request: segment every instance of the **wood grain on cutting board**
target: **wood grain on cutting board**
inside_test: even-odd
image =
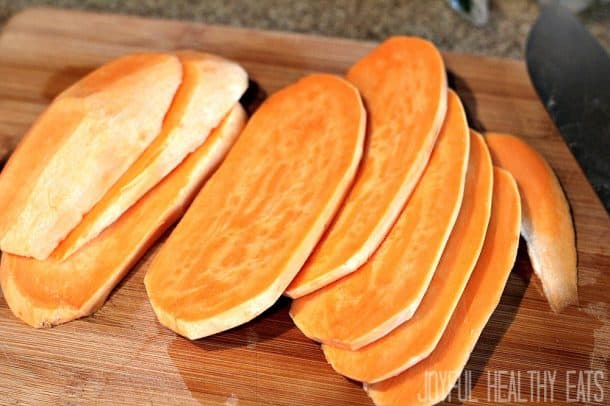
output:
[[[343,379],[326,364],[320,349],[293,326],[287,314],[289,300],[281,299],[273,308],[249,324],[215,336],[191,342],[158,325],[147,299],[142,282],[153,249],[116,289],[104,307],[91,317],[47,330],[34,330],[15,318],[0,295],[0,403],[36,402],[73,403],[77,401],[245,405],[264,404],[371,405],[359,384]],[[472,127],[483,130],[514,133],[526,139],[550,161],[567,193],[576,223],[579,269],[580,307],[572,306],[559,316],[550,311],[533,276],[523,248],[500,304],[478,344],[468,365],[473,386],[471,396],[485,403],[488,395],[488,378],[497,370],[521,371],[521,394],[530,396],[529,370],[555,371],[554,401],[565,402],[567,388],[571,400],[578,394],[566,386],[567,371],[601,370],[604,374],[605,399],[610,399],[609,373],[610,335],[610,220],[533,91],[522,62],[465,55],[445,54],[451,85],[458,91],[466,106]],[[106,61],[128,52],[190,48],[217,53],[242,63],[254,81],[268,94],[312,71],[341,73],[376,44],[345,40],[113,15],[35,8],[19,14],[7,23],[0,37],[0,157],[4,159],[36,117],[58,92]]]

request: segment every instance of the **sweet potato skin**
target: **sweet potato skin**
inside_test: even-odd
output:
[[[535,273],[541,280],[544,293],[552,310],[557,314],[571,304],[578,304],[577,279],[577,255],[574,228],[568,202],[557,178],[551,167],[541,155],[520,138],[507,134],[487,133],[486,138],[494,163],[510,172],[516,178],[522,201],[522,222],[521,233],[526,241],[528,253]]]

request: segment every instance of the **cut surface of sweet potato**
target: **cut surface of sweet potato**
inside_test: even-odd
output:
[[[544,293],[553,312],[561,312],[567,305],[578,303],[577,282],[577,258],[574,229],[569,206],[558,180],[552,169],[541,155],[520,138],[508,134],[487,133],[486,138],[494,164],[508,170],[515,178],[518,185],[522,201],[522,223],[521,232],[527,244],[527,249],[534,272],[541,280]]]
[[[289,286],[285,295],[296,298],[316,290],[354,271],[367,261],[380,244],[396,219],[424,170],[429,158],[446,112],[447,85],[442,57],[433,44],[419,38],[407,37],[395,37],[386,41],[354,65],[347,73],[347,79],[360,90],[369,115],[367,145],[360,170],[353,186],[333,223],[303,268]]]
[[[469,133],[463,108],[459,99],[455,93],[449,92],[447,115],[426,170],[409,200],[382,244],[368,262],[355,272],[319,290],[293,301],[290,314],[297,327],[308,337],[332,346],[353,350],[360,348],[384,336],[411,317],[417,308],[431,280],[457,216],[463,195],[469,151]]]
[[[7,163],[0,176],[0,246],[2,251],[45,260],[61,240],[81,221],[82,217],[98,201],[159,133],[164,118],[182,78],[182,67],[177,57],[163,54],[140,54],[120,58],[101,67],[59,95],[33,125]]]
[[[152,306],[161,324],[192,340],[206,336],[246,323],[272,305],[283,292],[303,264],[339,206],[355,175],[362,153],[366,120],[366,115],[357,89],[343,79],[332,75],[317,74],[308,76],[272,95],[259,107],[222,165],[202,190],[190,208],[154,259],[145,278],[145,285]]]
[[[371,383],[380,381],[394,376],[417,363],[429,355],[438,343],[457,304],[480,254],[490,217],[493,186],[493,169],[490,155],[482,136],[471,131],[469,162],[463,200],[458,217],[436,270],[422,301],[412,318],[399,326],[387,335],[376,341],[355,351],[351,351],[325,345],[322,346],[326,358],[336,371],[352,379]]]
[[[180,163],[187,155],[200,146],[245,91],[248,85],[247,74],[239,65],[213,55],[187,51],[177,53],[183,67],[183,79],[165,119],[160,133],[149,146],[70,233],[61,245],[62,249],[53,251],[53,258],[64,259],[100,233]]]
[[[419,404],[434,404],[440,402],[448,395],[469,357],[483,329],[500,300],[505,285],[516,257],[519,240],[520,217],[521,213],[519,193],[515,181],[509,173],[501,169],[494,168],[494,184],[491,216],[482,251],[462,296],[438,345],[428,357],[395,377],[373,384],[366,384],[364,388],[377,406],[401,406]],[[425,385],[430,378],[435,379],[435,385]]]
[[[154,242],[184,211],[209,174],[216,168],[245,125],[246,114],[238,104],[211,134],[207,140],[159,183],[132,206],[115,222],[64,262],[52,259],[40,260],[3,253],[0,266],[0,281],[5,299],[15,315],[33,327],[46,327],[63,323],[90,314],[100,307],[113,288]]]

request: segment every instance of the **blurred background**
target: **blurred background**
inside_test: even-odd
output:
[[[421,36],[434,41],[442,50],[516,58],[523,58],[526,36],[542,5],[554,0],[336,0],[301,0],[297,1],[279,0],[90,0],[0,0],[0,28],[13,15],[28,6],[41,5],[205,22],[263,29],[282,30],[368,40],[381,40],[392,34],[408,34]],[[577,13],[579,18],[606,49],[610,51],[610,2],[606,0],[561,0]]]

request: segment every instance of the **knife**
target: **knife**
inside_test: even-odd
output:
[[[556,3],[544,8],[530,32],[526,44],[526,64],[532,82],[545,107],[609,213],[610,211],[610,56],[596,40],[567,9]]]

